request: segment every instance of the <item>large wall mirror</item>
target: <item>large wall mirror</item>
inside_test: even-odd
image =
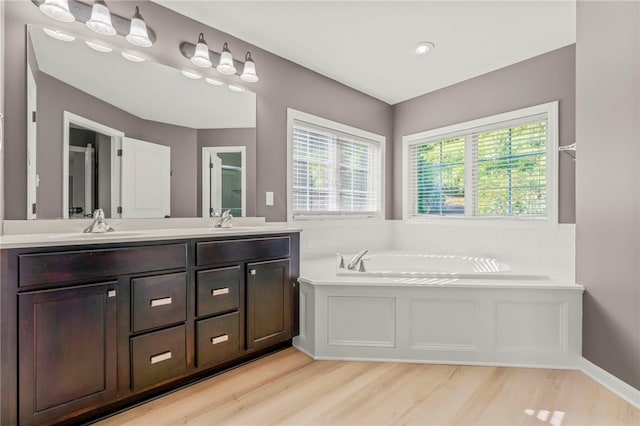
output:
[[[107,217],[121,218],[180,217],[209,216],[229,207],[235,216],[255,216],[255,188],[256,94],[247,91],[231,91],[225,84],[215,85],[211,80],[190,78],[180,70],[148,60],[137,62],[125,59],[120,51],[101,52],[89,46],[92,41],[77,37],[71,41],[62,41],[48,35],[43,28],[31,25],[27,27],[28,41],[27,64],[28,151],[27,156],[27,218],[34,219],[85,218],[96,208],[103,209]]]

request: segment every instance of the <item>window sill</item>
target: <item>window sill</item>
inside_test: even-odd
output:
[[[404,219],[403,222],[407,224],[448,226],[476,228],[506,228],[529,229],[558,229],[558,221],[548,218],[506,218],[484,217],[413,217]]]

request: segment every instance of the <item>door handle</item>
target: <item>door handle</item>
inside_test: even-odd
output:
[[[226,288],[214,289],[211,292],[212,296],[218,296],[222,295],[229,294],[230,291],[228,287],[224,287]]]
[[[117,293],[116,294],[116,290],[108,290],[107,295],[108,299],[109,298],[115,297]]]
[[[255,276],[257,272],[255,269],[251,269],[250,271],[250,275]]]
[[[171,351],[169,351],[150,357],[150,363],[153,364],[167,360],[172,358],[172,354]]]
[[[225,342],[229,340],[229,336],[226,334],[224,335],[219,336],[212,338],[211,339],[211,344],[214,345]]]
[[[152,299],[150,302],[151,307],[155,307],[159,306],[168,305],[172,303],[172,298],[170,297],[166,297],[164,298]]]

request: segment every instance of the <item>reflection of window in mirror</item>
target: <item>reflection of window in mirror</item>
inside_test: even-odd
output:
[[[226,210],[230,210],[233,216],[238,217],[245,216],[246,182],[245,153],[245,147],[208,147],[203,149],[203,183],[203,216],[215,216]]]

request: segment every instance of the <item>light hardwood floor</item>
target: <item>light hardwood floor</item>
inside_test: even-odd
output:
[[[366,362],[314,361],[291,347],[285,350],[104,420],[98,425],[171,425],[182,424],[205,425],[325,425],[411,424],[429,425],[640,425],[640,411],[624,401],[579,371],[513,368]]]

